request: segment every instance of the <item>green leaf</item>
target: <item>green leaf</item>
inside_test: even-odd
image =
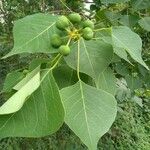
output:
[[[74,86],[67,87],[61,90],[61,94],[64,105],[65,111],[66,112],[65,121],[66,123],[71,129],[83,142],[90,150],[96,150],[98,139],[108,131],[115,119],[115,118],[117,111],[117,106],[115,98],[110,94],[102,90],[98,89],[95,88],[86,84],[80,80],[80,81],[73,85]]]
[[[117,89],[116,84],[116,79],[114,75],[112,70],[109,68],[108,68],[103,72],[102,72],[95,84],[96,84],[97,88],[101,89],[113,95],[117,94],[116,93],[116,87]]]
[[[139,20],[139,24],[143,29],[148,31],[149,33],[150,31],[150,17],[145,17]]]
[[[81,39],[78,44],[76,43],[73,44],[71,48],[71,52],[65,59],[68,65],[74,69],[77,69],[78,62],[79,60],[79,71],[88,75],[92,77],[93,79],[97,79],[100,74],[110,63],[112,59],[113,55],[113,50],[111,45],[99,40],[96,40],[86,41],[82,39]]]
[[[104,4],[108,4],[119,3],[124,3],[129,1],[131,0],[102,0],[100,1]]]
[[[23,73],[22,72],[14,71],[12,72],[7,74],[4,84],[2,91],[3,92],[10,92],[15,85],[21,80],[25,77]]]
[[[27,99],[28,97],[29,96],[39,87],[40,83],[40,75],[39,68],[36,68],[36,69],[32,71],[28,76],[27,74],[27,77],[22,80],[16,85],[12,88],[18,91],[9,98],[0,108],[0,115],[3,114],[8,114],[13,113],[21,109],[21,108]]]
[[[55,69],[54,69],[53,73],[56,81],[59,87],[59,89],[61,89],[65,87],[69,86],[76,83],[76,81],[78,81],[77,75],[75,74],[77,74],[76,71],[75,71],[71,68],[66,65],[62,65],[60,66]]]
[[[119,56],[119,57],[123,59],[129,63],[131,64],[131,63],[128,58],[127,52],[122,48],[114,47],[114,53]]]
[[[50,59],[48,58],[36,58],[32,60],[29,66],[29,70],[31,71],[40,65],[41,65],[41,68],[45,67],[46,69],[46,64],[50,62]]]
[[[139,16],[133,15],[125,15],[121,16],[121,17],[119,21],[122,25],[127,26],[131,28],[133,28],[136,24],[137,22],[138,24]]]
[[[132,90],[133,91],[142,87],[143,86],[142,81],[138,76],[130,75],[126,75],[125,77],[127,84],[131,91]]]
[[[104,28],[103,30],[99,29],[96,30],[96,39],[98,39],[102,40],[107,43],[112,45],[113,47],[114,53],[120,57],[121,58],[130,63],[130,62],[127,57],[127,53],[123,48],[119,48],[114,46],[112,40],[112,36],[110,28]]]
[[[54,25],[57,18],[57,16],[49,15],[51,14],[45,14],[39,13],[34,15],[26,16],[25,18],[18,20],[14,23],[13,33],[14,37],[14,46],[10,53],[9,52],[6,56],[2,57],[5,58],[15,54],[26,53],[36,53],[40,52],[45,53],[54,53],[58,51],[52,47],[50,41],[50,37],[56,30]]]
[[[150,8],[150,4],[149,0],[131,0],[131,3],[132,9],[136,10],[140,10]]]
[[[114,47],[122,48],[126,50],[130,55],[133,59],[145,67],[145,68],[149,70],[148,66],[146,65],[141,56],[142,48],[142,41],[138,34],[137,34],[130,30],[131,29],[125,26],[118,26],[120,27],[116,27],[112,28],[112,39]]]
[[[58,88],[54,79],[51,71],[50,70],[42,72],[41,84],[39,88],[34,92],[19,111],[12,114],[6,115],[0,115],[0,136],[1,138],[8,137],[39,137],[48,135],[53,133],[57,131],[63,123],[64,119],[64,111],[62,103],[60,97]]]

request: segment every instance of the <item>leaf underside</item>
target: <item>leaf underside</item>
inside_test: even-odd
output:
[[[116,114],[117,110],[116,101],[114,97],[110,94],[102,90],[97,89],[86,84],[81,81],[78,81],[77,83],[72,86],[68,87],[65,88],[61,90],[61,94],[66,114],[65,119],[66,124],[70,127],[73,131],[83,142],[90,150],[96,150],[98,139],[108,131],[115,119]]]
[[[57,131],[63,123],[64,119],[64,110],[61,101],[58,88],[56,84],[51,71],[47,71],[43,73],[42,82],[40,86],[30,97],[25,103],[21,110],[15,113],[7,115],[0,115],[0,136],[1,138],[8,137],[39,137],[48,135],[53,133]]]

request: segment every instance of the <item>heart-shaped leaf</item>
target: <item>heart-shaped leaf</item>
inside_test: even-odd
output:
[[[73,85],[74,86],[67,87],[61,90],[61,94],[64,105],[65,111],[66,112],[65,121],[66,123],[71,129],[83,142],[90,150],[96,150],[98,139],[108,131],[115,119],[116,114],[117,110],[117,106],[115,98],[110,94],[102,90],[97,89],[86,84],[81,81],[80,81]]]

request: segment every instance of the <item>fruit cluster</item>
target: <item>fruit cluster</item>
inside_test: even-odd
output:
[[[56,33],[51,36],[51,45],[55,48],[59,48],[59,52],[63,55],[66,56],[70,53],[70,49],[69,44],[71,40],[75,40],[74,41],[81,39],[79,38],[82,37],[86,40],[90,40],[92,39],[94,34],[93,31],[94,27],[94,23],[90,20],[83,20],[82,22],[82,17],[77,13],[71,13],[68,17],[64,16],[60,16],[56,22],[56,28],[63,32],[61,35]],[[68,40],[67,44],[64,45],[64,40],[62,39],[66,38],[67,36]]]

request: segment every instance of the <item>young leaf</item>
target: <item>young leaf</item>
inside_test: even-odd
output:
[[[13,89],[18,90],[18,91],[9,98],[0,108],[0,115],[13,113],[19,110],[23,105],[27,99],[28,95],[29,96],[39,87],[40,83],[40,75],[39,68],[37,68],[34,70],[15,86],[14,85]]]
[[[103,72],[101,73],[98,79],[95,84],[96,84],[97,88],[101,89],[113,95],[117,94],[116,93],[116,88],[117,90],[116,83],[116,79],[114,75],[112,70],[109,68],[108,68]]]
[[[35,53],[39,52],[46,53],[52,53],[56,52],[56,49],[52,48],[50,41],[50,37],[55,31],[56,30],[54,25],[57,18],[57,16],[55,16],[47,14],[38,13],[38,14],[31,15],[24,18],[16,21],[14,25],[13,31],[14,39],[14,46],[10,53],[9,52],[6,56],[2,57],[5,58],[15,54],[26,53]]]
[[[115,98],[110,94],[105,92],[105,91],[97,89],[82,82],[83,81],[78,81],[77,83],[72,86],[68,87],[65,88],[61,90],[61,94],[66,114],[65,119],[66,124],[70,127],[73,131],[83,142],[90,150],[96,150],[98,139],[108,131],[115,119],[116,114],[117,110],[117,106]]]
[[[78,44],[76,43],[75,42],[71,48],[71,52],[65,59],[68,65],[74,69],[77,69],[77,65],[79,62],[79,71],[84,73],[90,76],[94,79],[97,79],[99,75],[110,63],[112,59],[113,55],[113,50],[111,45],[99,40],[93,41],[95,40],[90,41],[86,41],[82,39],[81,39]]]
[[[145,17],[139,20],[139,24],[143,29],[148,31],[149,33],[150,31],[150,17]]]
[[[39,137],[48,135],[53,133],[57,131],[63,123],[64,119],[64,111],[62,103],[60,97],[58,88],[54,79],[51,71],[49,70],[42,73],[41,84],[39,88],[35,91],[25,103],[23,107],[19,111],[12,114],[4,115],[0,115],[0,136],[1,138],[8,137]]]
[[[142,41],[138,34],[137,34],[130,30],[130,28],[123,26],[118,26],[120,27],[116,27],[112,28],[112,39],[114,47],[122,48],[126,50],[130,55],[133,59],[145,67],[145,68],[149,70],[148,66],[147,66],[143,60],[141,55],[142,49]]]

